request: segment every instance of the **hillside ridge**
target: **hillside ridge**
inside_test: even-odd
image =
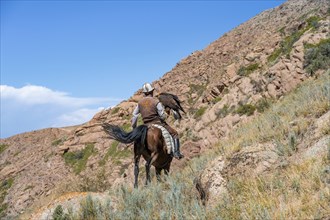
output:
[[[233,131],[261,116],[270,106],[284,99],[289,94],[295,91],[305,81],[314,80],[328,74],[326,70],[329,66],[314,67],[313,59],[309,58],[307,52],[310,48],[318,48],[329,45],[329,13],[328,0],[313,1],[309,0],[289,0],[280,6],[263,12],[225,34],[202,50],[196,51],[179,61],[174,68],[152,83],[157,93],[168,92],[178,95],[187,113],[180,122],[174,121],[173,116],[168,117],[169,123],[179,131],[183,152],[187,157],[181,161],[173,161],[173,171],[184,169],[194,158],[199,157],[216,148],[222,142],[230,139]],[[132,111],[142,96],[140,89],[127,100],[110,109],[106,109],[96,114],[90,121],[80,125],[63,128],[50,128],[21,134],[0,140],[1,148],[0,161],[0,179],[2,186],[0,198],[1,208],[1,217],[29,216],[33,210],[41,207],[58,197],[68,192],[100,192],[125,184],[130,184],[133,179],[132,148],[123,144],[110,140],[99,124],[112,123],[129,130]],[[245,170],[237,165],[238,161],[249,159],[246,155],[252,153],[241,151],[239,146],[230,165],[224,167],[225,171],[219,169],[224,162],[218,158],[214,162],[215,171],[210,171],[200,176],[201,187],[209,192],[219,192],[223,190],[212,186],[218,181],[225,182],[225,176],[234,176]],[[255,147],[254,158],[260,158],[261,163],[278,164],[282,163],[274,153],[265,154],[260,149],[266,146]],[[209,183],[204,179],[209,179],[216,171],[227,174]],[[269,169],[259,164],[258,173]],[[326,136],[320,135],[313,141],[317,142]],[[215,203],[214,198],[210,197],[210,202]],[[317,117],[310,118],[317,123]],[[271,142],[267,148],[274,148]],[[310,133],[315,131],[310,127]]]

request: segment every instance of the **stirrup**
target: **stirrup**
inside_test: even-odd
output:
[[[184,158],[184,155],[179,152],[174,152],[173,155],[173,157],[180,160],[180,159]]]

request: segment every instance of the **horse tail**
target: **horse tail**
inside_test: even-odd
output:
[[[106,123],[104,124],[102,124],[103,129],[109,134],[110,138],[126,144],[134,142],[140,142],[143,146],[145,143],[146,137],[148,128],[149,127],[145,125],[141,125],[135,128],[130,132],[127,132],[118,126]]]

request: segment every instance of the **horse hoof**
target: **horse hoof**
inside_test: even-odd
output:
[[[176,154],[175,156],[174,154],[174,158],[175,158],[179,160],[185,157],[183,156],[185,155],[180,154]]]

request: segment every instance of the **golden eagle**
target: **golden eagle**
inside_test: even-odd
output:
[[[170,110],[172,110],[175,119],[176,119],[180,120],[182,117],[180,113],[180,111],[185,112],[181,105],[181,102],[177,96],[173,94],[169,93],[162,92],[164,93],[160,93],[158,96],[159,101],[162,103],[165,108],[166,111],[169,115]]]

